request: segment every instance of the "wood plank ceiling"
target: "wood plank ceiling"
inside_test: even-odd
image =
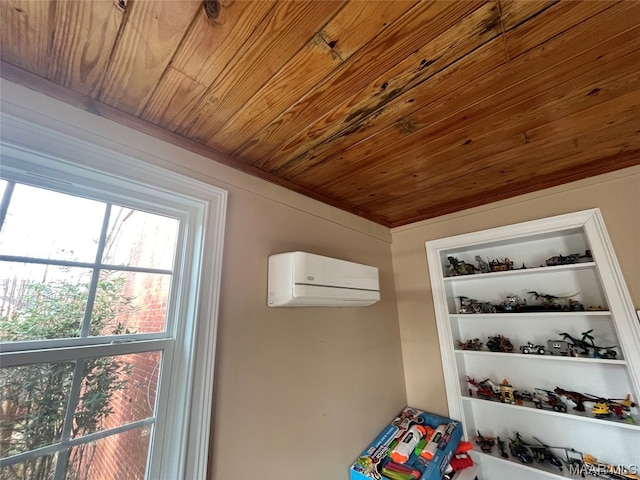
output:
[[[460,1],[374,0],[182,0],[0,0],[2,76],[238,168],[386,226],[398,226],[640,163],[640,5],[639,1],[469,0]]]

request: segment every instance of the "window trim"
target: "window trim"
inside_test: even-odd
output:
[[[165,421],[157,423],[154,439],[162,445],[152,445],[154,457],[149,460],[147,474],[149,479],[169,478],[204,479],[207,475],[213,396],[214,367],[224,232],[226,216],[227,192],[217,187],[200,182],[122,153],[120,148],[106,148],[80,138],[61,133],[24,119],[3,113],[0,146],[3,158],[3,176],[12,177],[11,171],[29,171],[32,185],[52,171],[51,166],[55,162],[79,195],[93,196],[96,191],[109,191],[113,203],[127,199],[126,204],[138,209],[151,205],[159,212],[154,198],[170,198],[181,204],[179,211],[188,213],[184,219],[188,242],[178,247],[176,265],[192,260],[191,278],[183,279],[190,285],[188,298],[181,305],[174,305],[177,315],[196,318],[194,325],[174,325],[173,329],[186,328],[183,332],[174,330],[182,340],[176,343],[170,388],[164,389],[158,400],[158,404],[177,405],[180,392],[188,392],[180,407],[171,407],[171,415],[165,415]],[[133,185],[149,199],[132,203],[122,184]],[[146,349],[155,344],[160,345],[164,340],[148,338]],[[15,352],[9,355],[20,364],[23,353]],[[60,345],[58,351],[62,358],[70,345]],[[180,212],[167,208],[164,213],[180,217]],[[100,345],[85,346],[88,351],[100,351]],[[47,189],[55,183],[47,178]],[[185,364],[191,373],[184,375]]]

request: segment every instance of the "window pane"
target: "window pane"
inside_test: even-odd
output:
[[[115,427],[150,417],[154,414],[161,357],[161,351],[117,356],[100,357],[86,360],[86,372],[83,378],[79,402],[75,412],[72,436],[76,437]]]
[[[104,203],[19,184],[15,188],[11,199],[4,224],[0,233],[0,253],[6,255],[24,256],[40,258],[89,262],[95,261],[97,246],[105,211]]]
[[[149,333],[164,332],[165,324],[171,275],[132,272],[106,271],[102,270],[91,322],[91,335],[105,335],[131,333]]]
[[[145,478],[145,473],[151,434],[151,427],[148,426],[106,437],[97,441],[75,447],[70,450],[69,461],[65,480],[141,480]]]
[[[60,441],[72,381],[75,362],[39,363],[29,366],[0,368],[0,396],[2,400],[2,458],[56,443]]]
[[[170,218],[117,206],[113,206],[111,211],[108,238],[104,254],[103,263],[117,265],[122,265],[169,270],[172,268],[179,223],[177,219]]]
[[[88,296],[88,290],[91,273],[89,269],[20,263],[0,262],[0,341],[17,341],[75,337],[79,336]]]
[[[51,455],[38,457],[18,463],[4,467],[0,471],[0,480],[44,480],[53,479],[57,462],[57,453]]]

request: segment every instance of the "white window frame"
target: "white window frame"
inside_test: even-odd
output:
[[[167,333],[136,335],[140,343],[133,348],[141,351],[165,348],[163,363],[172,367],[163,369],[161,380],[163,384],[158,394],[154,433],[147,469],[147,479],[152,480],[179,479],[205,479],[207,474],[214,373],[214,365],[227,192],[220,188],[197,181],[123,154],[3,113],[1,117],[0,166],[2,177],[19,182],[88,197],[180,218],[184,234],[177,248],[173,274],[184,282],[179,291],[184,293],[178,298],[170,298],[168,318],[179,318],[185,321],[167,323]],[[79,352],[91,355],[131,353],[132,343],[106,345],[99,337],[77,347],[78,339],[48,341],[47,346],[55,346],[55,358],[48,353],[21,351],[20,345],[2,349],[2,366],[77,358]],[[31,342],[31,346],[39,348],[43,342]]]

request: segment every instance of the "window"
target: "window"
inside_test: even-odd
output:
[[[0,189],[0,480],[168,479],[204,477],[206,466],[213,374],[213,358],[225,199],[225,192],[87,145],[80,145],[100,163],[100,155],[110,155],[110,165],[119,175],[70,161],[56,159],[3,143]]]

